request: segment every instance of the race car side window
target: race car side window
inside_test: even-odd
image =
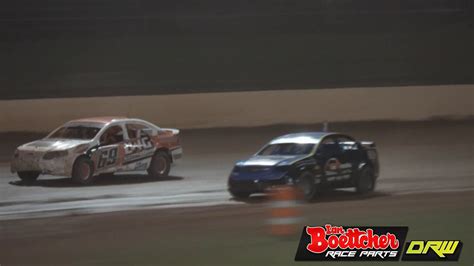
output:
[[[320,145],[324,146],[327,145],[331,145],[336,144],[335,138],[331,136],[332,137],[326,137],[322,140]]]
[[[110,145],[119,143],[123,141],[124,139],[123,132],[124,134],[122,127],[119,125],[115,125],[117,126],[112,126],[109,128],[101,135],[100,140],[100,144],[103,145]]]
[[[333,156],[339,153],[340,151],[339,145],[337,143],[334,137],[330,136],[324,138],[319,145],[318,149],[317,154],[324,156]]]
[[[147,131],[145,130],[149,128],[144,125],[140,124],[126,124],[127,131],[129,139],[134,139],[143,137],[147,136],[146,132]]]

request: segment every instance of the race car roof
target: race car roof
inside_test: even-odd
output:
[[[115,116],[102,116],[104,117],[99,117],[83,118],[75,120],[69,121],[69,123],[84,123],[82,122],[89,123],[101,123],[106,124],[111,122],[115,120],[118,120],[127,119],[127,117]]]
[[[291,143],[308,144],[316,144],[320,142],[322,138],[328,135],[335,134],[332,132],[304,132],[302,133],[294,133],[281,136],[276,138],[272,140],[269,144]]]

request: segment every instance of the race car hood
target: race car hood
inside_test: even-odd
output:
[[[24,144],[17,149],[24,151],[37,151],[41,152],[48,151],[65,150],[73,148],[78,146],[82,144],[86,144],[90,142],[89,140],[64,139],[43,139]]]
[[[249,159],[237,162],[236,166],[273,166],[277,165],[281,166],[286,165],[290,165],[297,161],[298,161],[307,157],[309,156],[307,155],[288,155],[266,156],[261,156],[257,155],[249,158]]]

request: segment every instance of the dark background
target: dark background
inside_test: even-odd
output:
[[[0,99],[83,96],[157,94],[220,91],[367,86],[451,84],[474,83],[473,0],[244,0],[227,1],[217,0],[180,0],[172,1],[150,0],[17,0],[0,3]]]

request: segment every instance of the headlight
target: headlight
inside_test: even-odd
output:
[[[69,153],[65,150],[61,151],[55,151],[47,152],[43,157],[44,160],[50,160],[55,158],[67,156],[66,155]]]
[[[238,176],[241,169],[240,167],[236,166],[232,169],[231,174],[231,176]]]

